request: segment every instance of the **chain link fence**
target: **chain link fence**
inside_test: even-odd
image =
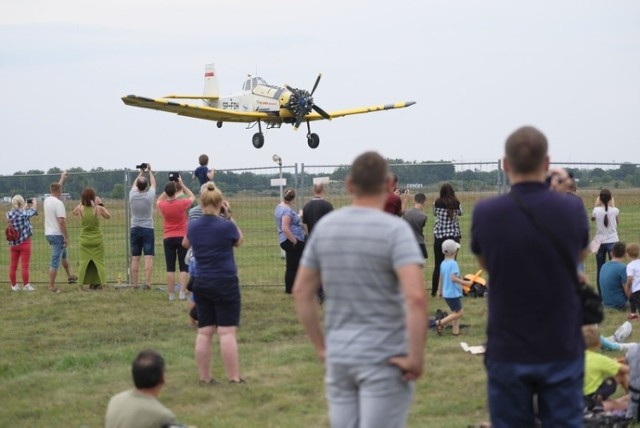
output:
[[[245,243],[235,251],[241,284],[256,286],[283,286],[284,262],[278,242],[273,213],[285,187],[294,187],[298,195],[296,205],[299,210],[312,196],[313,180],[326,182],[327,198],[337,208],[347,205],[351,201],[345,190],[344,180],[349,170],[349,165],[315,165],[295,164],[242,169],[217,170],[214,180],[232,206],[235,218],[245,237]],[[110,284],[128,284],[130,262],[128,193],[139,172],[132,170],[108,171],[101,170],[87,171],[72,169],[63,188],[69,234],[69,260],[74,271],[78,269],[80,219],[72,217],[71,210],[78,204],[82,190],[92,186],[103,199],[112,216],[110,220],[102,220],[108,280]],[[403,197],[405,206],[413,206],[413,197],[418,191],[426,194],[428,208],[437,197],[442,182],[451,182],[462,204],[464,214],[461,218],[463,246],[459,259],[463,272],[475,272],[478,266],[468,248],[471,214],[474,206],[479,200],[508,191],[508,181],[498,160],[493,162],[459,163],[445,161],[428,163],[401,163],[390,160],[390,169],[400,177],[399,186],[404,192]],[[603,163],[596,164],[564,163],[553,165],[567,168],[578,181],[578,195],[582,198],[589,214],[601,187],[610,188],[620,211],[620,238],[628,242],[640,242],[640,170],[637,164]],[[51,183],[59,180],[59,174],[18,174],[0,177],[1,208],[5,213],[11,209],[10,200],[14,194],[37,199],[39,215],[32,219],[34,230],[30,273],[32,284],[46,284],[51,250],[44,236],[42,203]],[[153,282],[157,285],[166,284],[165,265],[162,241],[163,220],[155,207],[154,216],[156,241]],[[8,282],[9,250],[0,251],[0,275]],[[199,185],[190,171],[180,171],[186,185],[197,194]],[[431,254],[433,219],[431,209],[427,208],[428,221],[424,231]],[[170,171],[154,171],[157,181],[157,196],[161,193]],[[595,275],[595,260],[587,261],[587,275]],[[429,279],[432,266],[427,259],[425,278]],[[64,277],[59,272],[58,282],[64,283]]]

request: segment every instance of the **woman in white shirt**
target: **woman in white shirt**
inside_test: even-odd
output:
[[[619,241],[617,230],[619,209],[615,207],[615,204],[610,191],[607,189],[602,189],[596,201],[592,214],[591,220],[596,222],[596,230],[595,239],[601,244],[596,252],[597,272],[597,283],[599,293],[600,291],[600,280],[599,276],[602,265],[606,262],[607,254],[611,260],[610,252],[614,243]]]

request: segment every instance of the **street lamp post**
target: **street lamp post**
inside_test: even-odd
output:
[[[283,182],[282,163],[282,159],[279,155],[275,154],[271,157],[273,161],[278,164],[279,170],[279,187],[280,201],[284,200],[283,199]],[[282,260],[284,260],[286,256],[285,250],[281,249],[280,252],[280,256]]]
[[[282,169],[282,159],[279,155],[275,154],[271,157],[273,161],[278,164],[279,168],[279,173],[280,185],[279,183],[280,198],[282,201],[283,197],[283,187],[282,180],[283,176]]]

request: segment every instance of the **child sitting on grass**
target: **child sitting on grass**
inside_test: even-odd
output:
[[[586,348],[585,353],[585,363],[583,392],[585,404],[585,408],[589,411],[598,410],[608,411],[626,409],[629,401],[628,395],[615,399],[608,398],[615,393],[618,384],[622,385],[628,394],[629,377],[629,367],[612,358],[606,356],[599,353],[600,343],[600,335],[597,324],[583,326],[582,330]]]
[[[640,245],[633,243],[627,246],[627,255],[631,260],[627,265],[626,269],[627,277],[627,281],[624,287],[626,295],[629,297],[630,307],[630,313],[627,318],[630,320],[638,320],[638,307],[640,307],[640,260],[638,259],[640,255]]]
[[[471,285],[471,282],[460,277],[460,271],[455,258],[461,245],[450,238],[442,243],[442,251],[445,257],[440,267],[440,272],[438,292],[438,297],[444,297],[445,301],[452,312],[444,318],[436,321],[436,330],[438,335],[442,335],[443,330],[447,324],[451,323],[454,337],[460,335],[460,320],[463,315],[462,300],[462,285]]]

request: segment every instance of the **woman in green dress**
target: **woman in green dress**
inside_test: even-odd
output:
[[[104,243],[102,231],[100,225],[100,218],[110,219],[111,215],[105,207],[93,188],[88,187],[83,190],[81,197],[81,203],[73,209],[73,215],[81,217],[80,252],[79,284],[84,285],[89,285],[91,289],[99,289],[107,283],[106,279],[105,256]]]

